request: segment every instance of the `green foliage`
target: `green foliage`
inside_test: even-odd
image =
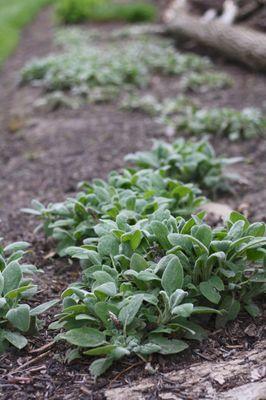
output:
[[[51,3],[52,0],[12,0],[8,1],[4,0],[0,0],[0,66],[15,48],[19,40],[20,32],[23,27],[32,20],[41,7],[47,4]]]
[[[218,72],[213,72],[207,71],[209,72],[203,72],[199,73],[195,72],[187,75],[182,78],[181,83],[182,88],[186,91],[200,92],[202,93],[206,92],[210,90],[227,88],[233,85],[233,80],[227,74]]]
[[[251,139],[261,134],[265,136],[266,120],[258,109],[252,108],[246,108],[240,111],[230,108],[197,109],[191,108],[184,116],[173,121],[173,122],[177,129],[183,130],[193,135],[212,134],[219,136],[227,136],[231,141],[242,139]]]
[[[194,107],[196,106],[192,99],[187,96],[181,95],[174,98],[167,98],[161,101],[161,102],[157,100],[155,96],[149,94],[140,97],[135,94],[131,94],[124,97],[121,103],[121,108],[130,111],[142,111],[148,114],[162,119],[177,113],[181,113],[185,111],[187,107]]]
[[[57,303],[56,299],[33,308],[31,308],[29,304],[25,303],[35,295],[37,291],[37,286],[33,284],[31,276],[35,274],[37,270],[35,266],[21,262],[26,250],[30,245],[25,242],[17,242],[5,247],[0,246],[0,354],[11,344],[20,350],[27,345],[27,340],[25,336],[38,330],[40,320],[36,319],[38,315],[44,312]]]
[[[233,212],[225,226],[213,229],[202,221],[203,214],[199,214],[186,221],[181,217],[174,218],[169,211],[160,208],[147,217],[134,222],[130,213],[124,210],[117,215],[116,220],[102,220],[94,227],[94,237],[86,239],[81,247],[70,247],[66,252],[74,258],[80,259],[83,270],[83,281],[69,286],[62,295],[63,309],[52,328],[65,330],[57,336],[57,340],[65,340],[78,348],[68,354],[69,359],[83,355],[98,357],[90,366],[93,376],[99,376],[109,368],[113,362],[133,353],[145,360],[151,353],[174,354],[187,348],[189,339],[200,340],[206,336],[202,315],[214,315],[217,328],[223,326],[229,321],[235,319],[241,309],[246,309],[253,317],[260,311],[253,301],[256,297],[265,292],[265,258],[266,250],[265,223],[250,224],[242,214]]]
[[[150,83],[153,74],[158,73],[165,75],[180,75],[189,71],[202,71],[211,65],[207,59],[191,54],[182,54],[176,51],[172,42],[165,39],[145,36],[138,37],[134,40],[123,41],[115,40],[108,44],[97,41],[93,41],[81,31],[66,31],[66,38],[61,30],[58,39],[63,47],[63,52],[30,62],[21,72],[21,82],[41,86],[48,91],[66,91],[76,95],[81,95],[90,99],[95,90],[125,90],[134,87],[144,87]]]
[[[228,137],[231,140],[248,139],[265,134],[266,124],[266,120],[260,110],[253,108],[246,108],[241,111],[236,110],[232,108],[216,108],[204,109],[187,97],[183,96],[179,96],[176,98],[167,98],[160,102],[153,95],[148,95],[141,97],[134,95],[130,95],[123,100],[121,107],[127,110],[140,110],[157,118],[160,123],[170,126],[178,132],[181,131],[193,135],[203,135],[210,134]]]
[[[155,141],[152,151],[139,152],[126,156],[126,160],[137,165],[140,168],[151,168],[158,169],[167,176],[185,183],[191,182],[198,185],[201,189],[206,190],[210,193],[219,190],[229,190],[229,181],[236,177],[224,172],[224,167],[235,162],[239,162],[242,158],[221,158],[217,157],[213,148],[206,140],[198,141],[200,142],[186,141],[183,139],[178,139],[172,145],[161,141]]]
[[[155,6],[142,1],[125,3],[118,2],[111,0],[58,0],[56,12],[60,21],[67,24],[78,23],[88,21],[96,21],[100,22],[115,21],[122,21],[134,23],[135,22],[148,22],[153,21],[156,17],[157,12]]]
[[[82,240],[93,235],[93,228],[95,224],[100,218],[115,220],[118,214],[123,211],[131,215],[132,220],[137,220],[145,217],[161,207],[170,209],[174,215],[181,215],[187,217],[192,213],[204,202],[204,198],[199,196],[200,191],[192,185],[180,183],[179,181],[164,176],[163,172],[148,169],[139,171],[129,170],[125,170],[121,173],[111,172],[109,176],[108,182],[97,179],[90,183],[82,183],[79,187],[83,190],[78,194],[76,198],[71,198],[62,203],[51,204],[46,207],[38,202],[33,200],[33,209],[24,210],[38,216],[42,219],[46,233],[52,236],[57,240],[58,244],[57,248],[60,255],[64,255],[66,248],[77,243],[82,243]]]

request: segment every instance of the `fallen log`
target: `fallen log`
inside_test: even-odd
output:
[[[242,63],[256,70],[262,70],[266,71],[266,35],[255,31],[246,27],[233,25],[229,26],[217,20],[207,22],[197,17],[189,15],[186,11],[181,10],[174,19],[166,23],[166,32],[171,36],[175,38],[183,37],[194,40],[202,45],[206,46],[220,52],[229,58]]]

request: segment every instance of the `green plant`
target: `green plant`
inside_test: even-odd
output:
[[[236,110],[232,108],[217,108],[203,109],[195,102],[184,96],[179,96],[175,98],[167,98],[160,102],[153,96],[149,95],[141,97],[135,95],[131,95],[124,98],[121,105],[122,108],[128,110],[139,110],[157,118],[158,122],[171,127],[178,132],[181,131],[193,135],[203,135],[210,134],[228,137],[231,140],[248,139],[265,134],[266,124],[266,120],[260,110],[253,108],[246,108],[241,111]]]
[[[190,216],[205,200],[203,197],[199,196],[200,191],[192,185],[184,184],[170,178],[165,177],[160,172],[147,169],[138,171],[130,170],[125,170],[121,173],[111,172],[109,176],[108,182],[99,179],[95,180],[91,183],[81,183],[79,187],[83,190],[74,198],[71,198],[62,203],[51,204],[46,207],[37,201],[32,202],[33,209],[29,209],[23,210],[38,216],[43,221],[45,233],[49,236],[53,236],[57,242],[57,251],[61,256],[65,255],[65,249],[70,246],[79,243],[93,234],[93,229],[95,224],[100,219],[110,219],[115,220],[118,214],[122,211],[131,215],[132,219],[137,220],[142,218],[150,214],[160,207],[167,208],[171,210],[174,215]]]
[[[61,22],[68,24],[77,23],[88,21],[100,21],[98,22],[115,21],[138,22],[153,21],[156,17],[156,8],[151,4],[139,1],[137,2],[122,3],[110,0],[58,0],[56,10],[57,16]]]
[[[186,221],[181,217],[174,218],[168,210],[159,209],[143,220],[133,221],[130,214],[122,211],[115,220],[103,220],[94,228],[95,236],[84,241],[84,245],[80,247],[71,247],[66,251],[71,256],[80,260],[83,270],[83,281],[72,285],[62,294],[63,308],[58,320],[51,328],[65,330],[57,336],[57,340],[64,340],[77,347],[68,353],[69,361],[82,355],[98,357],[90,366],[91,373],[95,376],[99,376],[109,368],[113,362],[133,353],[145,360],[151,353],[172,354],[182,351],[188,347],[186,340],[194,339],[200,340],[206,336],[202,314],[216,315],[216,327],[224,326],[227,322],[235,319],[242,307],[254,317],[261,312],[253,299],[265,292],[265,254],[266,248],[265,223],[250,224],[242,214],[233,212],[225,226],[213,229],[202,221],[203,214],[199,214]]]
[[[225,172],[224,167],[233,163],[241,161],[241,158],[221,158],[217,157],[213,148],[205,139],[199,142],[187,141],[181,138],[170,144],[160,141],[155,141],[152,151],[139,152],[127,155],[125,159],[141,168],[149,168],[160,169],[164,175],[185,183],[190,182],[196,184],[202,189],[213,193],[218,190],[228,190],[230,180],[235,179],[236,176]]]
[[[266,120],[263,116],[260,110],[253,108],[246,108],[241,111],[229,108],[197,109],[198,108],[187,110],[187,114],[183,116],[173,119],[172,123],[177,129],[181,129],[194,135],[211,134],[228,137],[231,141],[242,139],[251,139],[261,134],[265,136]]]
[[[207,59],[191,54],[181,54],[176,51],[172,42],[165,39],[142,37],[124,42],[116,40],[108,44],[97,41],[93,42],[79,30],[71,31],[67,30],[65,39],[61,29],[57,39],[63,47],[63,52],[30,62],[21,72],[21,83],[29,83],[43,87],[47,91],[64,91],[90,98],[93,91],[107,89],[114,92],[148,85],[153,74],[158,73],[165,75],[179,75],[191,70],[201,71],[211,65]]]
[[[188,74],[181,79],[181,86],[183,90],[188,91],[200,92],[204,93],[212,89],[222,89],[227,88],[233,85],[233,81],[228,74],[217,72],[213,72],[209,71],[207,72],[203,72],[199,73],[195,72]]]
[[[37,319],[38,315],[46,311],[57,303],[57,300],[53,300],[33,308],[27,303],[37,292],[37,286],[33,284],[31,276],[35,274],[37,270],[35,266],[29,264],[21,263],[22,259],[29,244],[25,242],[16,242],[4,247],[0,245],[0,354],[11,344],[20,350],[27,345],[27,340],[25,336],[38,330],[41,322]]]
[[[131,94],[124,97],[121,103],[121,108],[130,111],[142,111],[152,116],[160,118],[167,117],[177,113],[184,113],[187,107],[195,107],[193,100],[186,96],[181,95],[174,98],[167,98],[159,102],[156,97],[150,94],[139,97],[139,96],[135,94]]]

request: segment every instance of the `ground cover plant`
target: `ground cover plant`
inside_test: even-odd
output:
[[[169,126],[177,132],[184,132],[193,135],[201,135],[212,134],[218,136],[223,136],[227,137],[231,140],[250,139],[261,135],[265,135],[266,127],[266,120],[261,111],[255,108],[246,108],[240,111],[232,108],[201,108],[194,100],[194,102],[188,97],[180,96],[176,98],[167,98],[160,102],[153,96],[149,95],[141,97],[134,95],[128,95],[121,103],[122,108],[128,110],[140,110],[152,116],[157,118],[158,122]]]
[[[56,12],[57,16],[60,21],[67,24],[73,24],[88,21],[106,22],[109,21],[123,21],[132,23],[139,22],[147,22],[154,21],[156,17],[157,11],[155,6],[144,1],[136,1],[120,2],[112,0],[57,0]]]
[[[52,3],[52,0],[12,0],[8,1],[4,0],[0,0],[0,67],[8,56],[13,51],[17,44],[19,40],[20,32],[23,27],[32,20],[38,11],[44,6],[48,4]]]
[[[140,168],[148,168],[159,169],[161,173],[174,179],[177,179],[185,183],[191,182],[197,185],[209,195],[213,194],[219,190],[223,191],[230,190],[230,182],[238,177],[225,171],[225,167],[231,164],[242,161],[241,157],[233,158],[225,158],[217,157],[213,148],[209,142],[205,139],[197,142],[186,140],[180,138],[171,144],[161,141],[154,141],[154,145],[152,151],[143,151],[127,155],[125,159]]]
[[[154,148],[150,151],[127,155],[126,159],[135,165],[136,169],[124,169],[121,173],[111,172],[107,182],[97,179],[90,183],[84,182],[79,185],[80,191],[75,198],[69,198],[65,202],[52,204],[46,206],[36,201],[32,202],[32,208],[23,210],[37,216],[41,221],[47,235],[57,240],[57,250],[59,255],[63,256],[67,247],[79,243],[93,234],[93,228],[98,219],[110,219],[115,220],[118,214],[123,210],[127,211],[133,218],[138,219],[144,218],[159,208],[168,208],[174,216],[182,216],[187,218],[199,208],[206,200],[201,194],[201,189],[210,195],[219,189],[226,190],[230,185],[230,181],[236,177],[224,172],[224,167],[241,159],[229,159],[216,157],[213,147],[205,140],[195,143],[180,139],[171,145],[161,141],[155,142]]]
[[[30,62],[24,68],[21,73],[21,82],[25,84],[37,85],[43,87],[44,91],[60,91],[75,96],[80,96],[90,101],[100,101],[102,92],[103,99],[113,98],[116,91],[118,94],[121,90],[128,91],[135,87],[141,88],[149,85],[154,74],[171,75],[181,76],[193,72],[201,73],[207,69],[212,77],[212,63],[206,58],[187,53],[181,53],[176,50],[173,42],[167,39],[145,35],[135,35],[134,38],[121,39],[124,35],[123,31],[113,33],[111,42],[107,43],[93,35],[83,33],[82,30],[73,30],[59,31],[56,41],[62,46],[62,52],[58,54],[53,54],[47,57]]]
[[[199,72],[190,73],[182,78],[181,82],[181,86],[183,90],[188,91],[199,92],[203,93],[211,90],[229,88],[227,87],[233,86],[233,79],[226,74],[223,74],[219,72],[210,72],[206,71],[208,72],[204,72],[198,73]]]
[[[255,317],[261,312],[253,300],[265,291],[265,272],[263,268],[266,246],[265,223],[250,224],[242,214],[233,212],[225,226],[213,229],[202,221],[203,214],[199,214],[186,221],[181,217],[174,218],[169,211],[160,208],[146,218],[137,221],[132,219],[131,214],[124,211],[118,214],[116,220],[100,220],[94,229],[95,235],[85,240],[83,246],[67,248],[67,252],[70,256],[80,259],[83,270],[83,280],[70,286],[62,295],[63,311],[58,317],[58,321],[52,324],[52,328],[65,330],[57,336],[57,340],[65,340],[76,348],[68,353],[68,359],[72,360],[83,355],[97,357],[90,367],[91,374],[96,377],[102,374],[116,361],[132,353],[147,361],[152,353],[175,354],[186,349],[188,345],[186,340],[195,339],[200,340],[206,336],[201,315],[216,315],[216,328],[222,327],[229,321],[234,320],[242,308]]]
[[[115,220],[118,214],[123,210],[131,215],[132,218],[138,219],[143,218],[161,207],[170,209],[174,215],[181,215],[187,217],[205,202],[205,198],[200,195],[200,190],[192,184],[184,184],[175,179],[163,176],[160,171],[148,170],[150,169],[137,171],[124,169],[123,173],[111,172],[107,182],[98,179],[90,183],[85,182],[80,185],[81,191],[77,194],[76,198],[70,198],[61,203],[50,204],[46,207],[42,204],[36,201],[32,203],[33,208],[24,210],[37,216],[41,219],[46,234],[55,238],[58,244],[56,249],[61,256],[65,255],[66,248],[72,245],[79,243],[93,234],[93,230],[95,223],[100,219],[110,219]]]
[[[210,328],[214,322],[218,329],[235,318],[243,308],[254,317],[260,314],[260,309],[254,300],[265,291],[265,262],[266,240],[264,223],[250,223],[244,216],[236,212],[232,212],[226,224],[213,229],[204,222],[204,212],[188,216],[194,206],[193,187],[188,187],[173,179],[170,175],[186,177],[191,183],[194,170],[187,167],[195,157],[196,162],[191,166],[199,170],[200,161],[206,161],[206,156],[213,156],[212,149],[207,142],[195,143],[180,140],[171,145],[157,141],[152,151],[129,156],[130,160],[136,163],[140,171],[125,170],[121,173],[112,172],[107,182],[96,179],[93,184],[81,183],[82,190],[76,198],[45,207],[37,201],[33,210],[25,210],[43,218],[47,235],[53,235],[58,242],[60,255],[79,259],[82,270],[82,280],[72,284],[62,294],[62,311],[49,328],[62,331],[57,335],[56,340],[64,340],[73,346],[67,354],[67,359],[71,361],[84,355],[96,357],[89,368],[95,378],[105,372],[113,362],[130,355],[136,355],[146,362],[152,353],[175,354],[186,349],[190,340],[201,340],[207,336],[206,328]],[[200,172],[206,178],[209,166]],[[182,155],[185,168],[179,168]],[[197,158],[197,153],[205,156]],[[196,203],[203,201],[195,198]]]
[[[10,344],[20,350],[27,345],[27,335],[36,333],[41,326],[38,316],[46,311],[57,303],[57,300],[53,300],[33,308],[27,303],[37,292],[37,287],[33,282],[32,277],[38,272],[37,268],[33,265],[23,262],[23,259],[29,246],[27,242],[16,242],[4,247],[0,244],[0,354],[5,351]]]

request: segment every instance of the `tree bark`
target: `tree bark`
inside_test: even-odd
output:
[[[253,69],[266,71],[266,35],[262,33],[257,32],[245,27],[235,26],[228,26],[218,21],[203,22],[200,18],[188,15],[186,12],[182,11],[175,19],[166,25],[166,29],[167,33],[176,38],[182,36],[196,41],[201,44],[216,50],[220,52],[229,58],[245,64]]]
[[[253,350],[243,350],[225,360],[217,359],[213,361],[204,361],[193,364],[183,369],[166,373],[162,373],[116,388],[111,388],[105,391],[105,396],[107,400],[145,400],[155,394],[161,399],[181,400],[186,398],[193,399],[224,400],[252,400],[265,399],[266,387],[266,368],[265,364],[266,354],[266,341],[261,341],[256,344]]]

